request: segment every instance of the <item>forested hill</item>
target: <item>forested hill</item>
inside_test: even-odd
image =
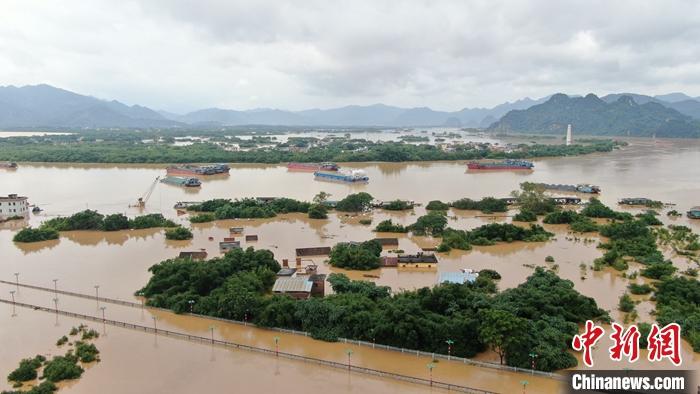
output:
[[[591,135],[624,135],[649,137],[654,134],[658,137],[700,137],[700,122],[675,110],[654,102],[639,104],[629,96],[623,96],[609,103],[592,94],[582,97],[570,97],[564,94],[555,94],[547,101],[524,110],[512,110],[488,128],[492,130],[506,132],[549,133],[563,134],[568,124],[572,124],[575,133]]]

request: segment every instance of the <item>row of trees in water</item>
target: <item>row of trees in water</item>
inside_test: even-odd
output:
[[[59,135],[3,138],[0,142],[0,160],[14,161],[117,163],[176,163],[199,162],[280,163],[289,162],[367,162],[372,161],[395,162],[449,160],[499,159],[510,158],[516,159],[555,156],[569,156],[611,151],[620,143],[610,140],[599,140],[577,145],[523,144],[508,152],[492,150],[486,145],[457,145],[454,150],[446,151],[434,145],[379,141],[375,142],[362,139],[330,138],[322,144],[311,144],[319,140],[313,137],[301,138],[270,148],[269,144],[272,140],[258,141],[259,145],[248,143],[252,148],[248,150],[234,151],[226,148],[225,144],[243,142],[218,135],[208,141],[199,141],[187,146],[176,146],[173,137],[166,132],[160,134],[137,131],[90,132]],[[305,148],[303,152],[287,149],[291,146]]]
[[[95,231],[116,231],[130,229],[142,229],[158,227],[163,227],[170,228],[179,226],[171,220],[164,218],[162,214],[149,214],[137,216],[133,218],[129,218],[125,215],[120,213],[105,215],[93,210],[85,210],[69,216],[52,218],[44,222],[37,228],[27,227],[16,233],[13,239],[16,242],[36,242],[54,239],[58,239],[60,231],[90,230]]]

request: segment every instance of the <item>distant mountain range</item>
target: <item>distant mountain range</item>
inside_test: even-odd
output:
[[[269,125],[308,126],[376,126],[395,127],[428,126],[479,127],[486,127],[511,110],[528,108],[533,105],[543,102],[546,98],[535,100],[526,98],[512,103],[505,103],[492,108],[465,108],[456,112],[436,111],[426,107],[410,108],[403,108],[379,104],[364,106],[352,105],[339,108],[327,109],[313,109],[293,112],[274,109],[261,109],[242,111],[214,108],[200,110],[183,115],[178,115],[162,112],[160,114],[171,120],[193,125],[202,124],[241,125],[252,124]]]
[[[0,127],[6,128],[19,127],[170,127],[179,124],[148,108],[136,105],[128,106],[117,101],[108,101],[102,100],[46,85],[16,87],[12,86],[0,87]]]
[[[589,135],[616,135],[674,137],[700,137],[700,121],[671,107],[694,100],[682,100],[670,104],[651,97],[631,94],[608,95],[600,98],[593,94],[589,94],[584,97],[572,97],[562,94],[555,94],[547,101],[524,110],[511,111],[489,127],[490,130],[508,132],[564,133],[568,124],[572,124],[576,132]]]
[[[643,135],[664,132],[664,127],[685,127],[691,134],[695,123],[691,118],[700,119],[700,100],[681,93],[674,93],[652,97],[632,93],[612,94],[599,98],[594,95],[583,97],[569,97],[562,94],[536,99],[526,98],[489,108],[466,108],[454,112],[433,110],[427,107],[403,108],[379,104],[364,106],[352,105],[338,108],[291,111],[265,108],[243,111],[215,108],[203,109],[182,115],[154,110],[138,105],[129,106],[117,101],[107,101],[46,85],[20,87],[8,86],[0,88],[0,129],[53,127],[108,128],[112,127],[129,128],[209,127],[247,125],[318,126],[342,127],[348,126],[407,127],[434,126],[477,127],[516,132],[560,132],[566,124],[572,123],[577,131],[601,134],[621,134],[629,132],[633,135]]]
[[[426,107],[416,108],[402,108],[379,104],[364,106],[353,105],[331,109],[313,109],[301,111],[287,111],[267,108],[243,111],[215,108],[203,109],[182,115],[149,109],[138,105],[128,106],[117,101],[106,101],[46,85],[18,87],[10,86],[0,88],[0,128],[61,127],[93,127],[97,128],[118,127],[173,127],[206,126],[267,125],[303,126],[368,126],[391,127],[429,126],[486,127],[511,110],[528,108],[533,105],[543,102],[546,98],[535,100],[528,98],[490,108],[466,108],[455,112],[436,111]]]

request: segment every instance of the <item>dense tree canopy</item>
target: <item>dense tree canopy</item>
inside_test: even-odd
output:
[[[329,262],[332,266],[342,268],[358,270],[368,270],[378,268],[380,263],[380,254],[382,250],[381,244],[375,240],[371,240],[360,243],[338,243],[331,249]]]
[[[521,145],[511,152],[492,150],[485,146],[458,145],[453,151],[445,151],[434,145],[387,141],[371,141],[358,139],[338,138],[328,139],[325,144],[311,145],[317,138],[292,138],[286,143],[279,143],[272,148],[268,145],[272,140],[255,140],[245,141],[235,136],[236,131],[190,130],[172,130],[154,131],[132,130],[110,131],[105,130],[91,131],[81,131],[71,130],[71,135],[57,135],[3,138],[0,142],[0,161],[82,162],[99,163],[158,163],[227,162],[256,163],[315,162],[365,162],[372,161],[395,162],[416,161],[493,159],[575,155],[612,151],[615,145],[614,141],[598,141],[570,146],[545,144]],[[191,140],[192,144],[185,146],[175,145],[174,136],[196,136],[209,137],[209,141]],[[249,149],[239,150],[226,149],[227,144],[243,145]],[[309,149],[303,152],[286,149],[292,146]]]
[[[336,208],[338,211],[349,212],[358,212],[363,211],[369,209],[371,203],[373,198],[369,193],[363,192],[352,194],[347,196],[341,200],[337,202]]]
[[[607,315],[595,305],[595,301],[576,292],[571,282],[558,278],[555,273],[538,268],[521,286],[498,293],[489,275],[484,275],[476,284],[445,284],[392,294],[389,288],[369,282],[351,280],[341,274],[331,274],[328,279],[335,293],[322,298],[295,301],[289,297],[269,294],[278,266],[269,251],[248,249],[231,251],[221,258],[196,263],[188,260],[167,260],[150,268],[153,276],[140,293],[148,297],[148,304],[183,312],[189,310],[189,300],[194,301],[193,310],[197,313],[242,320],[244,314],[254,323],[267,327],[279,327],[306,331],[316,338],[332,341],[342,337],[431,352],[446,353],[445,340],[454,338],[453,355],[472,357],[490,346],[502,349],[505,364],[526,368],[530,366],[529,352],[535,351],[539,354],[537,369],[548,371],[575,366],[577,361],[565,350],[577,331],[577,324],[589,319],[607,320]]]

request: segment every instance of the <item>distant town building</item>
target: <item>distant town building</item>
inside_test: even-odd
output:
[[[28,208],[27,197],[23,196],[19,196],[16,194],[10,194],[6,197],[0,197],[0,221],[8,218],[17,216],[28,217],[29,210]]]

